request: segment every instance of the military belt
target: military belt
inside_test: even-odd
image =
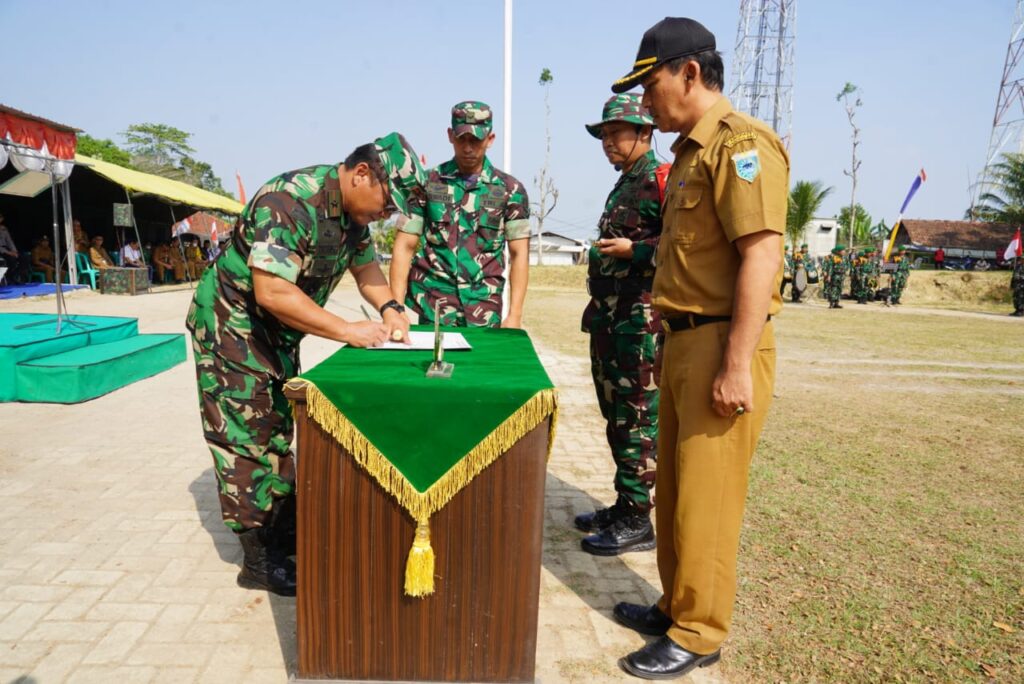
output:
[[[587,278],[587,289],[589,294],[594,297],[600,297],[616,295],[637,295],[652,291],[653,278]]]
[[[663,318],[661,322],[664,332],[674,332],[693,329],[706,324],[710,323],[731,321],[732,316],[708,316],[692,313],[667,318]],[[766,320],[771,321],[771,315],[769,315]]]

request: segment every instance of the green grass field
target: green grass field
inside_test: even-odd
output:
[[[816,306],[788,305],[776,322],[779,359],[775,401],[754,462],[740,557],[738,604],[723,666],[731,682],[1024,681],[1024,321],[1000,317],[848,306],[839,312]],[[582,269],[533,269],[525,324],[540,344],[565,354],[586,355],[586,336],[579,332],[579,316],[585,303]]]

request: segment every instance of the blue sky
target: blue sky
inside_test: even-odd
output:
[[[0,102],[113,139],[131,123],[160,122],[191,132],[198,157],[211,163],[230,191],[238,168],[250,194],[266,179],[288,169],[340,160],[355,146],[397,129],[434,165],[452,156],[445,134],[451,105],[462,99],[481,99],[495,108],[498,139],[490,152],[493,163],[502,166],[502,0],[465,3],[397,0],[284,3],[181,0],[171,3],[0,0],[0,24],[4,29]],[[1014,8],[1012,0],[827,1],[798,2],[791,179],[819,180],[836,188],[823,213],[830,216],[849,200],[850,129],[835,96],[847,80],[861,87],[862,166],[858,197],[875,219],[891,221],[920,166],[929,176],[907,214],[919,218],[960,218],[968,203],[968,177],[983,164]],[[535,197],[534,180],[544,157],[544,89],[537,83],[542,67],[551,69],[552,174],[561,197],[545,228],[579,237],[590,237],[616,174],[582,124],[597,120],[611,82],[630,69],[642,32],[665,16],[693,16],[715,33],[726,63],[727,91],[740,1],[631,3],[570,0],[515,0],[513,46],[513,172]],[[666,155],[672,138],[658,134],[659,149]]]

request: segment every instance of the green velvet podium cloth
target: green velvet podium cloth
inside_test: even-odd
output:
[[[406,592],[414,596],[433,592],[433,552],[429,544],[428,518],[533,428],[550,419],[549,450],[557,420],[557,392],[539,360],[528,336],[522,329],[444,328],[445,332],[462,334],[473,348],[467,351],[446,351],[444,360],[455,364],[451,378],[426,378],[425,373],[432,360],[432,351],[369,350],[346,347],[300,377],[305,381],[309,416],[335,439],[419,523],[406,571]],[[418,330],[433,329],[417,325]]]

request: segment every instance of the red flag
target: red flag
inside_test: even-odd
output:
[[[1009,260],[1015,257],[1020,257],[1024,256],[1024,245],[1022,245],[1022,240],[1021,229],[1019,226],[1014,237],[1009,244],[1004,253],[1003,258],[1005,260]]]
[[[238,171],[236,169],[236,177],[238,188],[239,201],[244,205],[247,204],[246,194],[244,186],[242,180]]]
[[[217,245],[219,240],[218,235],[217,223],[213,220],[210,235],[211,246]]]

